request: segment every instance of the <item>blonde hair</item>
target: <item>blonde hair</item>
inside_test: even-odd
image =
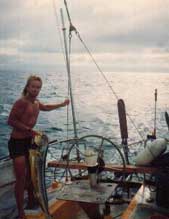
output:
[[[37,81],[41,82],[42,85],[42,79],[38,76],[34,75],[30,75],[32,76],[28,76],[30,77],[28,78],[25,86],[22,92],[22,96],[26,96],[27,94],[27,88],[30,84],[32,81]]]

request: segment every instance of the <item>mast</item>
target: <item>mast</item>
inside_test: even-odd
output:
[[[68,53],[68,49],[66,37],[66,30],[64,22],[63,12],[61,8],[60,11],[61,15],[62,27],[64,42],[65,53],[66,59],[66,65],[68,77],[68,82],[70,95],[71,103],[72,114],[73,122],[74,133],[74,137],[77,138],[77,134],[76,119],[75,111],[74,106],[74,102],[72,88],[71,76],[70,69],[70,62]]]

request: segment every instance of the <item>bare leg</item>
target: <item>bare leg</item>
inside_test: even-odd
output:
[[[23,205],[24,207],[24,189],[25,185],[26,171],[26,164],[25,157],[23,156],[18,156],[20,157],[16,157],[13,161],[14,165],[15,177],[16,175],[15,193],[16,201],[18,210],[19,218],[25,218],[24,210]]]

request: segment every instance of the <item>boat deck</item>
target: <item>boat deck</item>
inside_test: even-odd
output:
[[[110,204],[111,214],[112,219],[115,217],[116,218],[127,219],[144,219],[151,218],[151,216],[157,215],[162,218],[162,216],[165,218],[169,218],[169,209],[163,208],[156,205],[155,200],[155,192],[151,192],[148,186],[144,185],[143,184],[133,198],[129,205],[127,203],[123,204]],[[16,218],[17,214],[16,206],[15,201],[13,190],[13,186],[10,187],[12,188],[8,187],[0,197],[1,200],[0,205],[0,217],[1,219],[5,219],[9,218],[12,219]],[[72,217],[68,217],[66,218],[81,219],[88,219],[88,217],[84,211],[75,204],[72,204],[70,201],[71,208],[69,208],[69,204],[65,201],[58,201],[58,206],[56,207],[63,205],[65,210],[67,205],[67,209],[70,209],[77,213],[75,214],[77,215],[72,215]],[[40,208],[38,208],[34,210],[26,210],[27,216],[28,219],[35,219],[44,218],[40,216],[42,212]],[[55,196],[55,192],[54,192],[50,194],[50,205],[56,201]],[[100,206],[101,213],[104,207],[104,205],[100,205]],[[6,203],[7,199],[8,201],[8,206]]]
[[[161,217],[169,219],[169,209],[163,208],[156,205],[155,201],[155,197],[156,193],[151,191],[147,185],[142,185],[132,199],[128,206],[128,203],[118,204],[110,204],[111,215],[112,219],[114,218],[127,219],[148,219],[155,215]],[[88,219],[88,217],[84,211],[79,207],[77,203],[70,202],[64,201],[56,201],[56,191],[49,192],[49,199],[50,199],[49,203],[51,207],[51,212],[59,208],[63,210],[57,212],[57,217],[55,218],[62,219],[60,218],[69,219]],[[0,219],[5,219],[9,218],[12,219],[16,218],[17,214],[16,205],[14,194],[14,184],[6,185],[4,188],[0,190]],[[125,172],[134,172],[149,173],[156,172],[158,169],[148,167],[144,167],[126,166]],[[41,208],[37,208],[34,210],[26,210],[27,216],[28,219],[38,219],[43,218]],[[123,167],[118,165],[114,166],[107,165],[106,168],[109,171],[122,171]],[[70,168],[76,168],[85,169],[88,167],[84,164],[70,163]],[[49,166],[58,167],[65,167],[65,163],[58,163],[53,161],[48,164]],[[104,205],[100,205],[101,212],[103,211]],[[68,215],[61,215],[64,211]],[[57,205],[53,205],[53,204],[57,202]],[[71,212],[76,213],[71,215]],[[25,198],[25,204],[26,202],[26,196]]]
[[[157,206],[155,199],[156,194],[155,190],[152,190],[152,192],[148,186],[143,184],[138,191],[123,214],[121,218],[122,219],[148,219],[152,217],[153,216],[157,216],[160,218],[169,219],[169,209],[164,208]]]

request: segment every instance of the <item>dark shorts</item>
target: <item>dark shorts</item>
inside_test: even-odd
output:
[[[8,142],[8,146],[10,158],[14,159],[15,158],[19,156],[28,156],[29,154],[29,149],[31,148],[31,144],[32,140],[31,138],[18,139],[10,138],[10,140]]]

